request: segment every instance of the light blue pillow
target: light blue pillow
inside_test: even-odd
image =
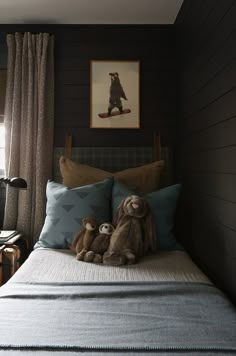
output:
[[[48,180],[46,192],[47,198],[46,215],[45,222],[40,235],[39,240],[34,247],[67,248],[75,235],[82,227],[82,219],[87,216],[93,216],[98,223],[99,224],[103,222],[111,220],[110,207],[113,178],[108,178],[103,181],[93,184],[71,189],[61,184]]]
[[[161,250],[175,250],[184,249],[176,241],[176,239],[173,230],[175,222],[175,216],[176,208],[181,189],[181,184],[175,184],[153,192],[147,194],[143,196],[149,204],[153,214],[155,222],[157,238],[158,238],[158,248]],[[112,203],[113,217],[121,201],[127,196],[135,193],[130,190],[125,186],[119,182],[115,181],[113,186],[112,197]]]

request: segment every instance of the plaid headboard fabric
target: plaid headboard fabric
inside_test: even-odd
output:
[[[72,150],[72,160],[111,172],[121,171],[122,170],[139,166],[153,162],[153,147],[74,147]],[[172,160],[172,151],[167,147],[163,147],[161,153],[162,159],[167,163],[163,173],[162,186],[168,185],[172,183],[172,178],[173,174],[172,167],[173,167]],[[56,147],[54,153],[54,180],[57,182],[62,182],[59,166],[59,160],[60,156],[64,155],[64,147]]]

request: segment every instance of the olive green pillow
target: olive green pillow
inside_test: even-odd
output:
[[[59,160],[61,174],[63,179],[63,184],[71,188],[79,187],[84,185],[93,184],[100,181],[110,177],[114,177],[114,180],[119,182],[125,185],[130,189],[136,192],[136,194],[141,195],[145,194],[149,192],[154,191],[160,188],[160,178],[164,165],[164,161],[157,161],[138,167],[126,169],[115,173],[108,172],[88,165],[81,164],[63,156]]]

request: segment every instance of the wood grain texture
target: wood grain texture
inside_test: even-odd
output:
[[[235,45],[236,37],[236,1],[229,0],[216,2],[211,0],[201,1],[187,0],[176,21],[177,37],[178,48],[180,48],[179,64],[179,101],[180,125],[176,142],[177,152],[177,170],[183,181],[188,216],[191,241],[187,245],[193,257],[210,277],[236,302],[236,282],[235,278],[236,258],[236,136],[236,49]]]

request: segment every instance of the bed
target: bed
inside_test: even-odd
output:
[[[194,263],[182,247],[175,241],[170,220],[174,216],[179,188],[178,184],[161,188],[154,192],[143,192],[144,196],[149,200],[150,204],[161,204],[153,207],[158,211],[158,217],[160,223],[157,232],[161,235],[159,249],[154,253],[141,258],[136,264],[116,267],[77,261],[73,253],[66,246],[71,237],[69,227],[76,218],[73,214],[65,220],[63,215],[62,225],[64,229],[58,242],[58,230],[54,227],[60,225],[58,205],[60,193],[67,198],[70,192],[70,203],[63,201],[64,213],[69,214],[72,210],[74,194],[85,202],[78,209],[84,209],[88,193],[88,185],[67,189],[61,183],[50,182],[47,188],[47,215],[38,244],[27,260],[16,273],[0,290],[0,355],[101,355],[170,355],[195,355],[199,354],[210,355],[236,355],[236,313],[235,308],[222,292],[216,288]],[[121,198],[135,187],[121,186],[125,182],[114,184],[114,179],[107,177],[102,181],[89,185],[93,198],[92,210],[96,199],[102,200],[105,205],[112,198],[111,210],[115,210]],[[94,210],[102,214],[102,218],[107,218],[108,210],[99,208]],[[82,210],[76,210],[77,218]],[[109,186],[111,197],[106,193]],[[67,178],[64,171],[64,183]],[[100,190],[100,195],[93,195]],[[68,165],[70,169],[76,167]]]

